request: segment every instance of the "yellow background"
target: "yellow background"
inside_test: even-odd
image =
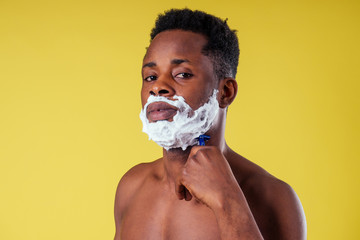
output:
[[[239,89],[238,97],[229,110],[226,136],[229,144],[237,151],[293,186],[302,201],[308,222],[308,239],[360,239],[358,227],[360,220],[359,165],[359,108],[360,5],[358,1],[188,1],[157,0],[147,1],[28,1],[0,0],[0,239],[112,239],[114,234],[113,211],[114,194],[119,179],[133,165],[159,157],[162,151],[156,144],[147,141],[147,136],[141,132],[139,91],[141,86],[140,68],[145,49],[149,42],[149,34],[157,14],[171,7],[189,7],[203,10],[229,20],[229,25],[238,30],[241,52],[238,77]]]

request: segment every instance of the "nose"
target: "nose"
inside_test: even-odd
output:
[[[149,92],[151,94],[149,95],[158,96],[170,97],[173,96],[175,93],[175,91],[172,85],[172,81],[174,81],[170,78],[164,77],[159,77],[157,80],[153,81],[153,83]]]

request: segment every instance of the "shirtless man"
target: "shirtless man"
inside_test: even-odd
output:
[[[233,151],[226,143],[224,136],[227,108],[235,98],[237,91],[237,84],[235,78],[239,54],[238,42],[235,31],[230,30],[226,22],[203,12],[185,9],[169,11],[159,17],[151,34],[151,42],[143,61],[142,73],[143,81],[141,96],[143,109],[141,114],[145,132],[163,148],[163,157],[155,161],[135,166],[124,175],[117,188],[115,206],[116,240],[173,239],[182,239],[186,240],[199,239],[209,240],[214,239],[276,239],[306,239],[306,221],[300,201],[290,186],[271,175],[263,169]],[[204,146],[197,146],[195,138],[199,133],[211,136]],[[191,118],[189,123],[181,124]]]

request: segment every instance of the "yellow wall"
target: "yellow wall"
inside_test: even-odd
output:
[[[0,0],[0,239],[111,239],[114,233],[113,214],[113,199],[118,180],[132,166],[140,162],[153,160],[162,153],[156,144],[147,141],[147,136],[141,132],[139,91],[141,83],[140,70],[141,61],[149,40],[149,33],[157,14],[168,8],[186,6],[203,10],[229,20],[230,27],[238,29],[241,53],[238,78],[239,86],[238,98],[228,112],[227,141],[237,151],[293,186],[302,201],[307,218],[309,239],[359,239],[359,181],[359,108],[359,60],[360,52],[359,1],[204,1],[174,1],[170,0],[134,1],[24,1]]]

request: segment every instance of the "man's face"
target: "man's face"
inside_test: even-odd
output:
[[[201,53],[201,51],[207,42],[206,38],[200,34],[187,31],[177,30],[172,30],[159,33],[153,40],[148,49],[143,61],[142,75],[143,79],[143,83],[141,92],[142,108],[146,104],[147,100],[150,95],[163,96],[171,99],[175,95],[184,97],[187,104],[194,110],[198,109],[202,105],[207,102],[214,89],[217,88],[217,81],[215,77],[211,60],[206,56]],[[162,114],[154,115],[153,118],[164,120],[172,120],[173,115],[171,110]],[[150,122],[154,120],[147,116]]]

